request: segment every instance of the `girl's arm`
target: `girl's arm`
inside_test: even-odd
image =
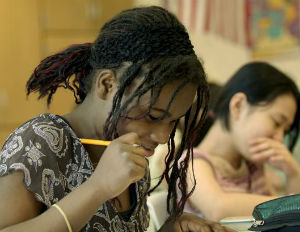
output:
[[[134,133],[130,133],[120,137],[112,142],[102,155],[100,161],[91,177],[81,185],[58,202],[57,205],[61,207],[68,219],[74,232],[79,231],[97,211],[100,206],[106,201],[120,195],[128,186],[144,177],[146,168],[148,164],[145,157],[148,153],[144,148],[132,146],[132,144],[139,144],[139,137]],[[25,187],[23,182],[24,176],[19,172],[15,172],[4,177],[0,177],[0,231],[11,232],[27,231],[36,232],[65,232],[69,230],[63,217],[56,208],[51,207],[40,216],[41,204],[36,201],[33,195]]]
[[[41,203],[37,202],[32,193],[29,192],[25,187],[23,183],[23,173],[19,172],[15,172],[12,174],[0,178],[0,219],[0,231],[6,232],[13,231],[29,231],[33,232],[52,231],[62,232],[69,231],[63,217],[56,208],[52,207],[39,216],[42,205]],[[90,179],[57,203],[63,210],[71,224],[73,231],[79,231],[96,212],[100,205],[110,198],[103,190],[103,194],[98,194],[100,186],[96,189],[92,179]]]
[[[269,190],[270,190],[271,195],[280,195],[285,192],[285,183],[284,179],[279,176],[279,173],[278,173],[268,165],[264,165],[264,170],[266,178],[265,179],[267,185]]]
[[[198,160],[194,160],[194,167],[195,175],[197,183],[195,190],[189,200],[192,206],[201,211],[204,215],[206,219],[214,221],[218,221],[226,217],[237,216],[248,216],[252,215],[253,208],[258,204],[265,201],[271,200],[277,197],[273,196],[265,196],[261,195],[244,193],[240,193],[224,192],[221,187],[216,180],[212,168],[206,161],[201,159],[196,159]],[[189,189],[192,185],[191,182],[188,178]],[[191,164],[188,172],[191,173]]]

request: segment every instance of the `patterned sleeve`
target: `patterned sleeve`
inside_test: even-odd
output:
[[[6,141],[0,153],[0,176],[4,176],[16,170],[21,170],[24,174],[24,184],[27,189],[32,192],[37,200],[49,207],[64,197],[65,182],[61,169],[60,171],[61,162],[66,162],[68,155],[67,153],[71,151],[69,144],[69,137],[64,128],[58,124],[50,120],[36,118],[24,124],[13,132]]]

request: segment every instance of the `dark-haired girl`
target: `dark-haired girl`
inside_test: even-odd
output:
[[[226,217],[237,216],[250,216],[256,204],[278,197],[273,189],[264,169],[264,163],[284,172],[287,177],[287,182],[285,188],[285,194],[300,193],[300,171],[299,166],[290,151],[293,147],[299,133],[299,124],[300,116],[299,111],[300,95],[296,85],[289,77],[274,67],[264,62],[254,62],[245,65],[237,71],[222,89],[215,107],[215,121],[202,142],[194,151],[194,167],[196,179],[198,184],[193,194],[186,205],[186,209],[212,220],[219,220]],[[285,134],[290,136],[290,143],[287,147],[283,142]]]
[[[122,232],[145,231],[149,223],[149,216],[146,204],[146,196],[149,191],[149,171],[146,157],[151,156],[158,144],[169,143],[169,150],[163,175],[169,185],[168,196],[168,210],[171,216],[161,231],[200,231],[209,229],[223,231],[219,225],[201,221],[190,215],[182,213],[185,202],[190,194],[186,190],[186,174],[188,162],[192,155],[192,148],[193,139],[199,127],[196,122],[200,107],[206,108],[208,91],[203,68],[196,56],[186,30],[172,14],[159,7],[129,9],[122,12],[105,24],[95,42],[91,44],[74,45],[59,53],[46,58],[36,68],[27,83],[27,93],[38,91],[40,98],[47,97],[48,105],[59,86],[73,91],[78,107],[72,112],[63,116],[48,114],[42,114],[22,125],[10,135],[4,145],[0,154],[0,231],[70,231],[97,231]],[[185,126],[179,151],[175,155],[174,148],[174,135],[180,117],[185,117]],[[81,144],[80,138],[113,140],[108,147]],[[189,152],[184,162],[178,162],[185,147]],[[177,200],[176,183],[178,183],[182,194],[181,198]],[[196,99],[196,114],[190,114],[194,99]]]

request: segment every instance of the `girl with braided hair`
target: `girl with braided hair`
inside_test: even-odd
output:
[[[22,125],[10,135],[4,145],[0,154],[0,228],[4,231],[106,231],[114,232],[128,231],[146,231],[149,223],[146,195],[151,192],[149,188],[149,171],[146,157],[151,156],[158,144],[168,143],[169,149],[165,162],[166,166],[160,182],[165,178],[169,186],[168,195],[168,209],[170,218],[160,231],[200,231],[210,229],[221,231],[227,230],[216,224],[204,221],[187,214],[182,214],[184,205],[191,192],[186,191],[186,174],[188,162],[193,156],[192,148],[193,140],[200,127],[196,122],[200,108],[204,108],[203,119],[207,107],[208,91],[203,68],[196,56],[184,26],[170,13],[159,7],[147,7],[127,10],[120,13],[104,25],[94,43],[89,44],[74,45],[63,51],[44,59],[34,71],[27,83],[27,94],[37,91],[40,98],[46,97],[49,106],[54,93],[60,87],[71,90],[78,105],[75,110],[65,115],[42,114]],[[185,117],[184,130],[180,147],[177,153],[174,152],[174,135],[180,117]],[[82,144],[80,138],[112,140],[108,147],[104,147]],[[184,149],[188,149],[186,158],[181,162],[179,160]],[[177,199],[176,187],[178,182],[182,197]],[[195,114],[190,113],[194,98],[196,102]]]

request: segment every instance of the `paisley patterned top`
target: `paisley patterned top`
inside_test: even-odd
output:
[[[67,122],[57,115],[47,114],[42,114],[24,124],[14,131],[7,139],[0,153],[0,176],[4,176],[16,170],[21,170],[25,174],[24,183],[27,189],[32,192],[37,200],[43,203],[46,209],[57,202],[69,193],[79,186],[91,176],[94,170],[87,152]],[[81,231],[122,232],[139,232],[146,231],[149,224],[149,215],[146,203],[146,194],[150,186],[149,169],[144,178],[135,184],[136,205],[126,221],[120,212],[119,214],[110,200],[101,205],[97,212],[85,226]]]

